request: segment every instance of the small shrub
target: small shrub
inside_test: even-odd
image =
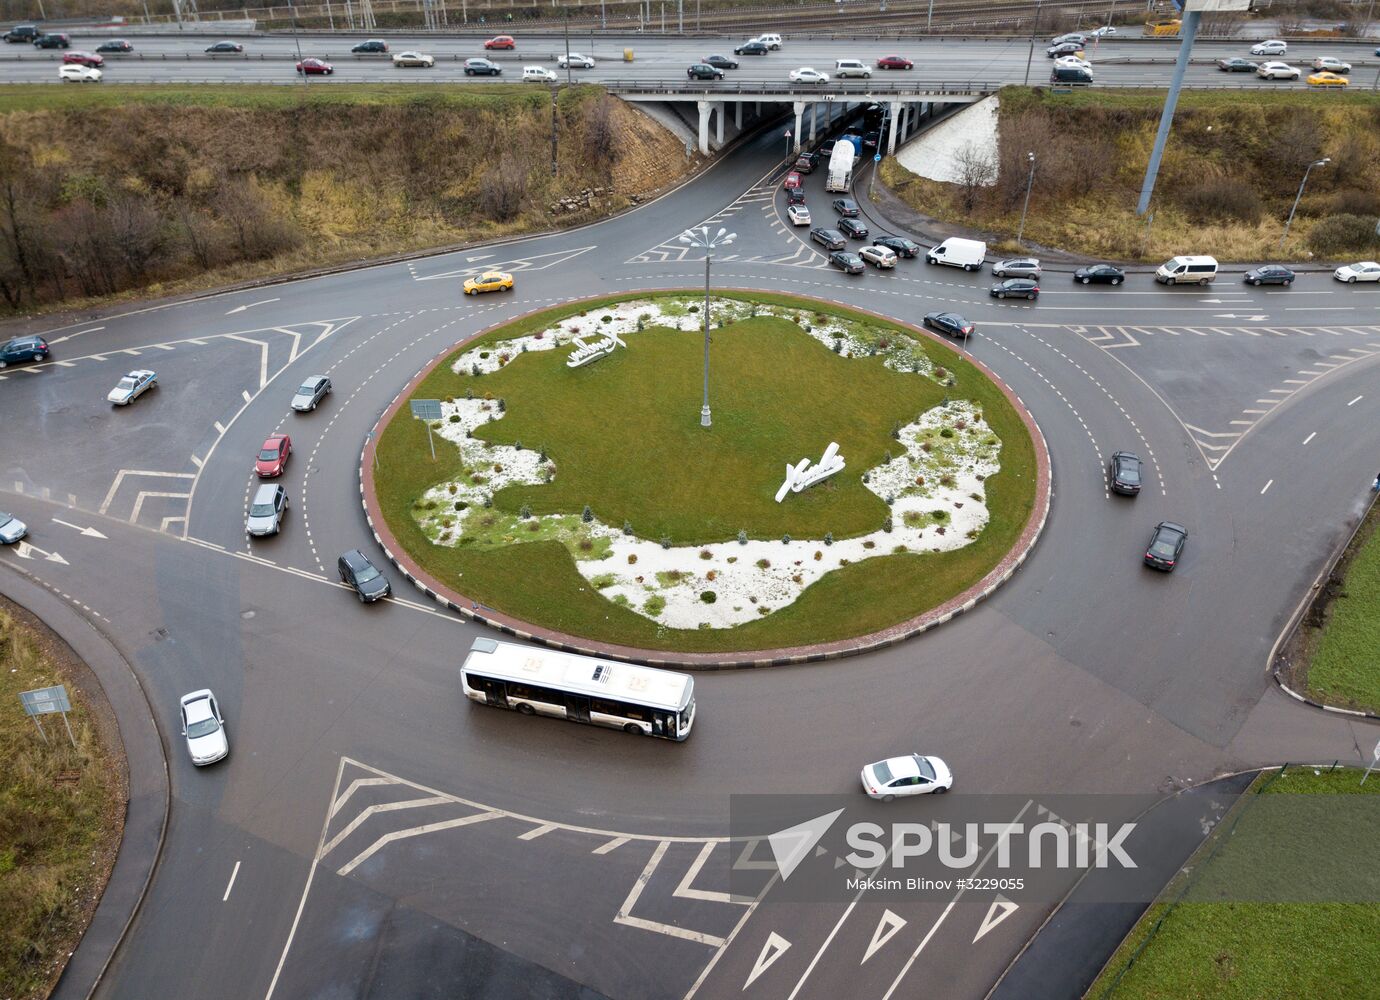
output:
[[[798,585],[803,584],[803,575],[798,573],[792,576],[792,581]]]
[[[824,542],[826,546],[831,546],[834,542],[832,532],[827,532],[824,538]]]
[[[456,424],[460,422],[461,418],[459,414],[452,414],[449,418],[449,423]]]
[[[657,617],[664,611],[666,602],[662,596],[654,594],[646,600],[643,606],[644,612],[651,617]]]
[[[539,464],[543,464],[547,462],[548,457],[545,445],[543,445],[539,451],[538,460]]]
[[[468,504],[464,501],[455,501],[453,506],[455,511],[461,511],[467,508]]]
[[[866,549],[875,549],[875,542],[871,540],[863,541],[863,547]]]
[[[532,511],[529,505],[523,504],[520,510],[519,517],[524,520],[530,519],[532,516]]]
[[[926,441],[921,444],[921,449],[925,452],[930,454],[933,450],[933,443],[929,441]]]
[[[892,550],[894,554],[901,554],[907,552],[908,550],[907,546],[903,544],[897,544]]]
[[[668,550],[671,546],[671,539],[667,536],[662,535],[659,541],[661,546],[664,550]]]
[[[892,454],[890,450],[885,450],[884,455],[883,464],[889,464],[892,462],[893,458]]]
[[[540,530],[540,522],[534,519],[527,522],[527,530],[534,533]]]
[[[706,579],[711,582],[717,578],[717,572],[714,570],[709,570],[706,574]]]
[[[746,531],[741,528],[737,534],[737,540],[740,545],[746,545],[748,541],[748,536]]]
[[[453,496],[456,494],[458,488],[456,483],[450,483],[447,487],[449,494]]]
[[[734,556],[731,556],[727,558],[726,562],[730,564],[735,563],[738,557]]]
[[[823,557],[823,554],[821,550],[815,550],[813,557],[815,561],[821,561]]]
[[[473,388],[466,386],[466,400],[474,400]],[[476,370],[475,374],[478,374]]]
[[[699,558],[703,560],[709,560],[713,558],[713,555],[711,551],[706,549],[707,550],[701,550],[699,554]]]
[[[506,412],[506,402],[504,398],[500,397],[497,401],[497,410],[501,413]]]
[[[948,512],[944,510],[935,510],[930,512],[930,516],[934,521],[942,523],[948,520],[949,516]]]
[[[593,545],[593,541],[588,538],[581,538],[578,544],[579,550],[586,552],[592,551]]]
[[[631,536],[633,533],[633,529],[630,521],[626,520],[625,521],[621,530],[625,536]]]
[[[717,596],[715,592],[711,590],[705,590],[699,595],[701,602],[708,604],[712,604],[716,602]]]
[[[757,568],[764,570],[770,568],[770,564],[769,560],[763,558],[756,561]]]
[[[1333,256],[1351,252],[1370,252],[1380,247],[1380,237],[1376,237],[1373,219],[1358,215],[1340,214],[1329,216],[1320,220],[1310,229],[1307,240],[1308,247],[1315,253],[1326,256]]]
[[[952,439],[955,435],[953,428],[945,427],[940,430],[940,436],[947,439]]]
[[[584,523],[590,523],[594,520],[591,508],[587,503],[583,508],[581,518]]]
[[[495,473],[500,473],[503,471],[503,467],[501,463],[494,463],[491,470]]]
[[[618,593],[612,599],[613,603],[621,607],[625,607],[626,608],[631,606],[631,602],[627,596],[621,593]]]
[[[485,351],[481,351],[479,355],[479,359],[485,360],[489,358],[491,352]]]
[[[633,565],[637,563],[637,555],[634,553],[627,555],[627,561],[629,565]]]
[[[1239,220],[1253,225],[1259,221],[1263,211],[1260,196],[1251,185],[1241,183],[1239,179],[1224,177],[1211,179],[1180,189],[1178,199],[1188,215],[1195,223],[1218,220]]]
[[[606,314],[601,317],[601,323],[606,324],[613,322],[613,315]]]
[[[788,534],[783,534],[782,539],[782,544],[790,544],[791,540],[791,536]]]
[[[925,481],[923,476],[916,476],[914,481],[916,486],[923,486]]]
[[[951,475],[948,474],[941,476],[940,482],[942,486],[951,488],[956,485],[956,479]]]
[[[687,311],[692,314],[697,313],[701,310],[698,304],[693,304],[688,307]]]
[[[757,608],[759,615],[764,616],[768,615],[770,613],[770,609],[765,606],[759,605]]]
[[[891,516],[885,519],[883,526],[883,530],[888,533],[893,532],[893,522]]]

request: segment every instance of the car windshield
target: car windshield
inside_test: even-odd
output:
[[[879,784],[886,785],[892,780],[893,776],[886,762],[880,762],[873,765],[872,768]]]
[[[267,503],[255,503],[250,506],[250,517],[266,517],[274,515],[274,505],[271,501]]]
[[[273,448],[265,448],[260,452],[259,459],[266,461],[276,460],[279,456],[279,450],[275,447]]]
[[[117,388],[121,390],[130,390],[134,388],[136,383],[134,378],[127,376],[119,381]]]
[[[219,730],[219,723],[213,718],[208,718],[197,722],[191,723],[187,726],[187,734],[189,738],[197,738],[207,736],[213,734]]]
[[[371,564],[365,564],[363,567],[356,570],[354,575],[357,583],[363,584],[372,581],[380,576],[379,570]]]

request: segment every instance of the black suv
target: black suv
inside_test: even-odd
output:
[[[0,346],[0,369],[12,364],[26,361],[43,361],[49,356],[49,346],[43,338],[38,336],[29,336],[12,339]]]
[[[1123,495],[1134,496],[1140,493],[1142,480],[1141,475],[1142,462],[1136,454],[1124,451],[1118,451],[1113,454],[1109,466],[1109,483],[1112,491]]]
[[[810,239],[830,250],[844,250],[848,243],[842,233],[837,230],[824,227],[815,227],[810,230]]]
[[[687,77],[691,79],[708,80],[718,80],[724,77],[723,71],[707,63],[697,63],[689,66],[687,70]]]
[[[34,39],[33,43],[36,48],[43,49],[66,49],[70,47],[70,40],[69,36],[63,33],[52,33],[50,34],[43,34]]]
[[[856,219],[850,218],[844,218],[839,221],[838,225],[838,229],[848,236],[857,239],[863,239],[867,238],[869,234],[866,226]]]
[[[832,207],[841,217],[848,218],[856,218],[859,214],[859,210],[855,201],[850,198],[835,198],[832,203]]]
[[[712,54],[704,58],[705,63],[720,69],[736,69],[740,67],[738,61],[726,56],[718,54]]]
[[[881,236],[873,239],[873,244],[890,249],[900,257],[907,258],[913,258],[917,256],[920,249],[919,245],[908,239],[896,236]]]
[[[380,54],[385,54],[389,52],[389,47],[386,41],[378,39],[371,39],[359,43],[353,46],[350,51],[354,54],[367,54],[371,53]]]
[[[862,274],[865,270],[864,260],[856,253],[841,251],[835,251],[829,255],[829,262],[849,274]]]
[[[370,603],[389,596],[391,592],[391,584],[360,550],[351,550],[341,555],[338,560],[338,570],[341,581],[356,592],[361,602]]]
[[[33,43],[40,35],[39,29],[32,25],[17,25],[4,34],[5,43]]]

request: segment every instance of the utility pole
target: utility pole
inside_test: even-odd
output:
[[[1021,218],[1018,232],[1017,245],[1022,247],[1023,230],[1026,218],[1035,169],[1036,157],[1033,151],[1027,153],[1030,167]]]
[[[1038,22],[1041,6],[1040,0],[1037,1],[1032,21],[1032,27],[1024,85],[1028,87],[1031,67],[1038,28]]]
[[[558,154],[558,83],[553,80],[551,84],[551,168],[553,177],[557,176]]]
[[[1325,165],[1330,163],[1330,158],[1324,157],[1309,164],[1305,171],[1295,199],[1285,225],[1279,245],[1283,249],[1294,216],[1301,199],[1309,174],[1313,168]]]
[[[563,19],[565,43],[565,59],[567,74],[567,81],[568,85],[573,85],[572,71],[570,61],[569,24],[570,11],[568,6],[562,8],[564,13]]]
[[[298,27],[294,3],[290,2],[289,7],[293,31],[293,35],[297,56],[297,61],[304,86],[309,84],[308,74],[304,65],[300,45],[300,39],[298,33]]]
[[[1184,10],[1181,25],[1182,41],[1154,143],[1150,156],[1137,207],[1137,214],[1145,214],[1148,209],[1179,96],[1189,62],[1192,47],[1202,12],[1195,10]]]

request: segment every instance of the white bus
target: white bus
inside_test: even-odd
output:
[[[680,741],[687,738],[692,728],[695,708],[692,677],[685,674],[480,637],[475,639],[460,672],[465,696],[482,704],[512,709],[527,715],[538,714]]]

